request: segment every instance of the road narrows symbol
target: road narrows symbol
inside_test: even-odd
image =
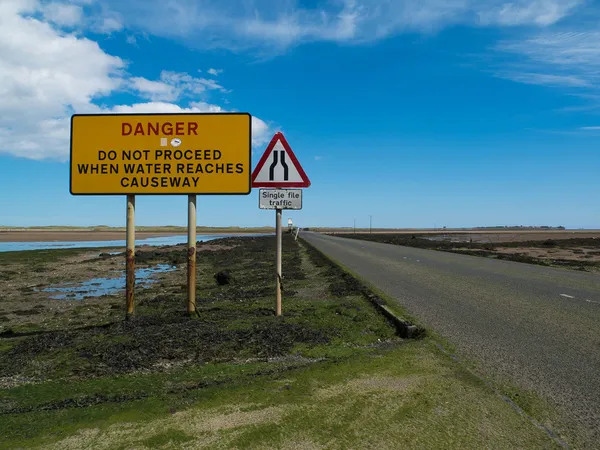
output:
[[[289,177],[289,169],[287,164],[285,160],[285,152],[283,149],[281,152],[280,150],[281,156],[281,163],[284,169],[284,181],[288,181]]]
[[[273,163],[270,165],[269,170],[269,180],[274,180],[274,172],[278,162],[278,151],[273,151]]]
[[[287,141],[280,131],[274,135],[251,175],[252,183],[252,187],[271,188],[306,188],[310,186],[310,181],[297,159]]]
[[[284,171],[284,181],[289,181],[289,168],[285,160],[285,150],[278,151],[276,150],[272,152],[273,156],[273,161],[269,168],[269,180],[271,181],[275,180],[275,169],[280,161]],[[279,159],[278,154],[281,154]]]

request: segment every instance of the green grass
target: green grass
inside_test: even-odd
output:
[[[403,448],[554,448],[554,444],[545,433],[514,412],[510,406],[496,397],[487,387],[437,351],[432,342],[427,339],[402,344],[334,362],[327,362],[274,374],[251,376],[220,385],[161,396],[149,389],[156,383],[156,376],[137,377],[139,390],[151,394],[150,398],[121,403],[106,403],[94,406],[3,416],[0,444],[2,448],[31,447],[35,444],[44,448],[125,448],[182,444],[184,440],[195,448],[302,448],[301,445],[335,448],[395,448],[400,441]],[[115,379],[95,388],[118,393],[123,388],[122,379]],[[183,379],[191,379],[193,374],[188,372]],[[181,374],[171,381],[182,381]],[[133,432],[124,434],[123,427]],[[137,383],[133,377],[126,382]],[[213,367],[216,371],[228,369]]]
[[[0,404],[21,412],[3,415],[0,427],[0,448],[14,448],[25,442],[29,445],[46,443],[49,438],[54,439],[68,436],[83,427],[106,426],[125,420],[137,422],[159,417],[171,410],[179,410],[226,394],[230,386],[242,389],[257,377],[268,379],[304,363],[284,363],[274,364],[257,362],[245,364],[214,364],[176,369],[163,373],[137,374],[81,380],[62,380],[18,387],[0,391]]]
[[[115,376],[81,379],[59,379],[42,383],[21,386],[0,391],[0,400],[3,405],[10,405],[10,408],[4,408],[4,412],[19,411],[61,410],[70,404],[91,405],[102,403],[110,404],[120,399],[132,399],[150,397],[160,397],[201,387],[213,386],[241,381],[248,377],[253,377],[259,374],[277,373],[306,363],[292,361],[273,364],[261,361],[249,363],[209,363],[202,365],[188,366],[155,373],[135,373]]]
[[[178,429],[171,428],[144,440],[140,443],[150,448],[163,448],[166,446],[180,445],[194,440],[195,438]],[[124,446],[123,449],[128,448]]]

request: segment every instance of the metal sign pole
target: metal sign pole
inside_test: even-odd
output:
[[[126,320],[130,318],[134,313],[134,300],[135,278],[135,195],[127,195],[126,218]]]
[[[281,223],[282,209],[276,209],[276,242],[277,240],[276,249],[276,269],[277,273],[276,278],[276,316],[281,316],[282,312],[281,284],[282,270],[282,236]]]
[[[288,187],[305,188],[310,187],[310,181],[307,176],[282,133],[278,132],[273,137],[251,175],[252,187],[259,188],[277,188],[273,190],[259,190],[259,209],[276,209],[276,316],[282,316],[282,232],[281,223],[282,209],[302,209],[302,191],[289,189],[281,190]]]
[[[196,216],[196,194],[188,196],[188,266],[187,274],[188,282],[188,314],[191,315],[195,314],[196,310]]]

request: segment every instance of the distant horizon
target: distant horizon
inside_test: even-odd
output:
[[[483,230],[487,229],[494,230],[506,229],[511,230],[555,230],[553,231],[586,230],[594,231],[600,228],[596,228],[578,227],[570,228],[559,226],[540,225],[536,226],[515,225],[477,226],[449,227],[377,227],[359,226],[361,227],[346,226],[311,226],[309,225],[301,228],[323,229],[364,230],[429,230],[433,231],[456,230]],[[113,229],[120,229],[125,228],[125,224],[113,226],[107,225],[68,225],[55,224],[51,225],[0,225],[0,231],[4,231],[15,229],[67,228],[84,229],[92,229],[96,228]],[[235,225],[221,226],[217,226],[197,225],[196,228],[217,229],[274,229],[274,225],[252,226]],[[166,229],[171,228],[187,228],[187,225],[152,225],[136,224],[136,228],[162,228]],[[282,224],[285,227],[287,223]]]

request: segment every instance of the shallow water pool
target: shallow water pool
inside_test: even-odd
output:
[[[57,294],[49,298],[62,300],[66,299],[71,300],[80,300],[90,297],[99,297],[105,295],[111,295],[125,289],[125,276],[124,271],[119,271],[121,276],[114,278],[96,278],[80,283],[64,283],[59,286],[52,286],[47,288],[41,289],[42,292],[55,293]],[[157,280],[150,278],[155,274],[169,272],[175,270],[175,266],[164,264],[160,264],[149,268],[136,268],[136,286],[145,286],[157,282]]]

